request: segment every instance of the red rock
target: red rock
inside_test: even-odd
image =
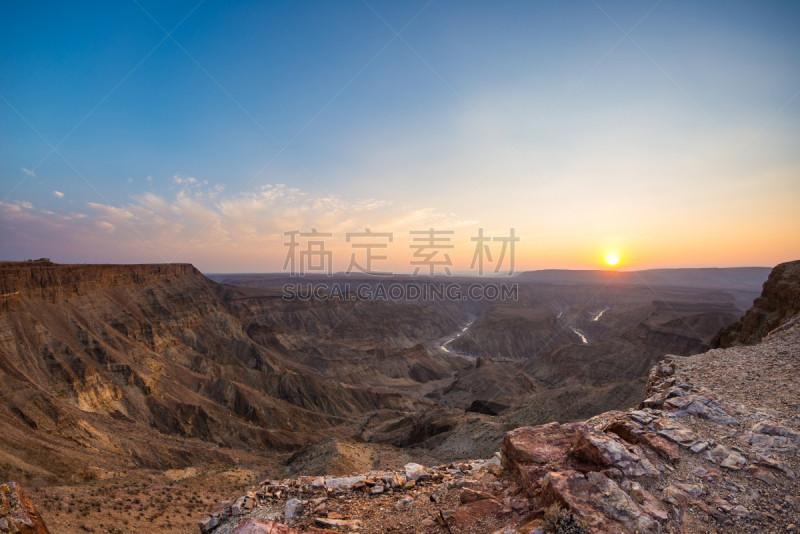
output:
[[[652,433],[645,433],[640,436],[641,440],[657,452],[662,457],[672,462],[677,462],[680,458],[680,450],[678,445]]]
[[[626,476],[635,477],[658,474],[649,461],[627,450],[627,449],[615,434],[605,434],[591,429],[587,426],[582,426],[576,436],[571,454],[576,458],[585,460],[602,467],[615,467],[621,470]]]
[[[494,497],[490,494],[485,492],[477,491],[468,488],[464,488],[460,495],[460,502],[464,504],[481,500],[491,499]]]
[[[523,485],[530,494],[541,485],[541,481],[548,472],[565,468],[569,465],[577,471],[580,466],[571,464],[570,452],[573,441],[582,427],[588,429],[583,423],[574,423],[562,425],[557,422],[531,427],[524,427],[508,432],[504,437],[502,448],[504,455],[512,470],[516,470]],[[591,465],[582,467],[580,470],[594,470],[595,466]]]
[[[500,502],[494,499],[484,499],[444,510],[442,514],[449,527],[457,527],[463,529],[480,521],[489,518],[501,521],[512,518],[513,510],[505,506]]]
[[[613,481],[601,473],[592,472],[585,476],[575,471],[551,472],[544,481],[541,494],[541,504],[546,507],[555,502],[559,502],[587,523],[592,533],[608,533],[659,532],[660,526],[644,510]]]
[[[21,487],[15,482],[9,482],[0,486],[0,519],[5,525],[0,530],[3,532],[29,534],[50,534],[42,518]]]
[[[604,432],[612,433],[617,435],[628,443],[635,444],[643,443],[649,446],[657,452],[664,458],[673,462],[679,460],[680,456],[679,447],[663,438],[649,431],[638,422],[630,419],[632,416],[628,413],[614,418],[603,428]]]
[[[642,434],[645,432],[642,426],[636,422],[628,420],[624,415],[612,419],[603,427],[603,431],[613,433],[630,443],[638,443]]]
[[[547,474],[553,470],[554,466],[542,465],[521,464],[517,466],[517,472],[520,480],[524,488],[530,493],[531,493],[541,486],[542,481]]]
[[[754,466],[749,466],[745,468],[746,472],[752,476],[764,482],[769,485],[775,485],[779,484],[779,480],[773,474],[766,470],[762,468]]]
[[[518,428],[505,434],[502,449],[507,459],[514,464],[527,463],[547,465],[546,464],[558,465],[565,463],[574,437],[582,424],[572,424],[562,425],[555,422],[544,425]]]

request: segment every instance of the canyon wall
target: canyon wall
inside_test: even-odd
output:
[[[753,305],[740,320],[721,330],[714,338],[711,344],[713,348],[724,348],[740,345],[751,345],[759,342],[771,331],[784,324],[800,311],[800,260],[780,264],[775,267],[764,284],[761,295],[754,301]]]

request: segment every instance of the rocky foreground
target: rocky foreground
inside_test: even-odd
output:
[[[201,533],[242,534],[321,532],[471,533],[520,534],[544,532],[629,533],[670,532],[800,532],[800,455],[800,389],[797,377],[800,364],[800,314],[757,345],[713,350],[695,357],[668,356],[650,371],[647,398],[637,410],[607,412],[584,422],[518,428],[506,434],[501,448],[492,459],[428,467],[408,463],[403,470],[377,471],[345,477],[309,477],[264,481],[258,490],[220,505],[200,521]]]

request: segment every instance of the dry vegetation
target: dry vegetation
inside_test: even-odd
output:
[[[93,477],[86,472],[87,482],[77,485],[28,487],[29,496],[53,533],[78,534],[88,532],[117,534],[132,533],[196,534],[198,520],[218,503],[256,487],[263,472],[257,468],[213,468],[198,475],[192,470],[163,472],[142,470],[102,473]]]

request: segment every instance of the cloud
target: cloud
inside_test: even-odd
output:
[[[53,193],[56,197],[61,198],[63,198],[64,197],[64,193],[57,191],[53,191]]]
[[[33,205],[29,202],[25,201],[16,201],[16,205],[17,204],[23,208],[28,209],[33,209]]]
[[[173,182],[177,184],[196,184],[197,180],[195,178],[191,177],[181,177],[177,175],[173,176]]]
[[[25,247],[25,242],[41,241],[46,236],[48,250],[61,250],[75,261],[140,262],[190,261],[204,267],[214,265],[219,268],[269,271],[279,271],[286,253],[283,232],[292,230],[330,232],[334,237],[326,239],[326,248],[334,251],[334,266],[338,271],[346,268],[352,249],[343,237],[346,232],[361,232],[368,227],[374,232],[394,232],[393,261],[398,261],[408,253],[409,231],[437,226],[444,216],[440,210],[405,206],[383,199],[322,195],[313,190],[307,191],[281,184],[267,184],[244,193],[224,195],[224,185],[184,188],[168,196],[145,192],[117,205],[88,202],[84,213],[70,212],[64,215],[46,211],[30,212],[19,204],[0,204],[0,223],[15,228],[15,240]],[[467,225],[473,221],[454,218],[447,220],[449,229]],[[462,230],[459,236],[468,240],[469,230]]]
[[[129,177],[128,179],[127,177],[127,183],[133,183],[133,179]]]
[[[18,205],[14,204],[9,204],[0,202],[0,208],[6,212],[10,213],[17,212],[21,212],[22,208]]]
[[[146,181],[151,182],[152,180],[152,176],[148,175],[145,179]]]
[[[23,167],[21,170],[27,175],[35,178],[36,176],[36,174],[31,170],[26,169],[28,168]]]

